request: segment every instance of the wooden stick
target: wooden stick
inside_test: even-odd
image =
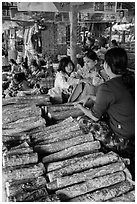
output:
[[[100,149],[100,142],[98,141],[91,141],[93,142],[89,142],[78,145],[76,145],[72,147],[67,148],[64,150],[62,150],[56,153],[54,153],[48,156],[43,157],[43,160],[42,158],[43,163],[51,163],[49,162],[57,161],[72,157],[73,156],[84,153],[86,154],[92,152],[97,149]]]
[[[40,142],[35,143],[35,145],[39,144],[37,145],[42,145],[54,143],[60,142],[58,143],[65,141],[63,140],[68,140],[74,138],[78,136],[82,136],[83,135],[83,131],[81,130],[73,130],[75,131],[71,131],[69,132],[64,134],[62,133],[57,135],[57,137],[53,137],[49,138],[48,137],[44,138],[46,137],[40,138],[42,139],[38,141]]]
[[[58,152],[67,148],[80,144],[93,141],[94,140],[93,138],[93,134],[91,133],[87,134],[85,134],[78,136],[74,138],[72,138],[61,141],[50,144],[51,143],[47,144],[43,144],[37,145],[34,147],[34,149],[36,152],[47,153],[53,153]]]
[[[23,154],[9,155],[5,155],[3,161],[4,159],[3,166],[3,167],[8,168],[6,167],[16,166],[30,164],[37,163],[38,161],[38,157],[37,153],[25,153]]]
[[[108,187],[106,187],[102,189],[97,190],[93,192],[78,196],[79,197],[74,198],[69,200],[69,202],[103,202],[108,200],[112,198],[112,202],[114,198],[115,201],[115,197],[117,197],[117,201],[120,201],[117,196],[122,195],[122,194],[127,192],[133,189],[133,186],[127,181],[123,181],[121,182],[116,184]]]
[[[110,202],[135,202],[135,190],[131,190],[133,191],[130,191],[121,195],[121,196],[116,197],[109,200],[107,201]]]
[[[58,169],[60,169],[73,164],[79,161],[80,162],[81,162],[86,159],[91,158],[98,156],[100,156],[104,154],[105,153],[100,152],[99,153],[97,149],[94,153],[83,155],[85,156],[74,156],[73,158],[62,160],[64,161],[60,161],[49,163],[47,167],[47,172],[54,171]]]
[[[113,173],[118,171],[122,171],[125,167],[124,163],[122,162],[117,162],[108,165],[96,168],[87,170],[88,171],[84,171],[67,176],[60,177],[56,180],[52,182],[47,184],[47,188],[51,190],[59,189],[64,187],[72,185],[78,183],[86,181],[92,179],[96,177],[102,176]]]
[[[43,141],[43,139],[48,140],[55,138],[59,138],[64,137],[62,136],[68,133],[73,131],[80,130],[79,124],[78,123],[74,123],[72,124],[66,124],[63,126],[59,127],[55,129],[54,130],[54,126],[52,131],[47,131],[45,127],[45,131],[44,135],[43,132],[40,137],[38,137],[39,133],[35,135],[35,139],[33,140],[35,143],[39,141],[41,141],[41,136]],[[43,133],[43,137],[42,135]],[[37,135],[37,139],[36,137]]]
[[[8,182],[6,183],[6,187],[7,195],[8,197],[13,196],[17,196],[21,194],[25,194],[26,192],[30,192],[37,189],[45,186],[46,185],[46,181],[44,176],[40,176],[32,179],[28,179],[24,181],[24,179],[21,183],[13,182],[12,183]]]
[[[44,163],[37,163],[39,164],[27,165],[22,167],[16,168],[18,167],[12,167],[7,169],[3,169],[4,177],[5,177],[5,181],[11,181],[9,182],[16,181],[26,179],[30,179],[35,178],[39,176],[43,175],[44,171],[45,173],[45,168],[43,164]]]
[[[37,200],[39,198],[45,196],[43,197],[48,197],[48,193],[45,187],[41,187],[43,188],[39,188],[31,192],[26,192],[22,194],[16,195],[18,196],[9,197],[9,202],[13,202],[11,201],[18,202],[35,202],[35,200]]]
[[[124,172],[120,171],[121,172],[115,172],[115,173],[103,176],[92,179],[83,183],[73,185],[69,187],[56,191],[57,195],[61,198],[62,196],[62,200],[64,196],[62,195],[65,195],[65,197],[72,198],[77,197],[77,196],[85,194],[101,188],[110,186],[123,181],[125,180],[125,176]]]
[[[51,182],[62,176],[64,176],[79,172],[84,171],[82,170],[87,170],[94,167],[104,166],[104,165],[112,163],[117,162],[119,159],[118,155],[113,153],[114,152],[109,152],[111,153],[100,155],[95,155],[95,156],[90,158],[89,156],[88,158],[81,160],[83,161],[78,161],[75,163],[73,163],[61,169],[59,169],[55,171],[49,172],[47,175],[49,179],[50,183]]]

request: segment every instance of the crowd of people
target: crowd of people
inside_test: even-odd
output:
[[[49,77],[52,78],[54,78],[55,74],[54,72],[53,65],[52,61],[50,57],[48,57],[45,59],[41,56],[36,57],[38,58],[33,58],[28,64],[27,59],[26,57],[21,63],[17,63],[14,59],[10,59],[9,62],[9,70],[4,71],[3,69],[2,74],[2,81],[3,79],[2,88],[2,92],[3,98],[8,97],[18,96],[22,95],[31,94],[37,94],[43,92],[43,87],[40,86],[40,81]],[[49,90],[45,90],[46,93]]]

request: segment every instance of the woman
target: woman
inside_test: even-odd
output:
[[[67,102],[70,92],[69,94],[69,87],[74,84],[75,84],[77,80],[71,79],[70,78],[71,73],[74,71],[74,65],[70,58],[69,57],[65,57],[60,60],[59,65],[55,78],[54,86],[53,88],[49,90],[48,94],[50,95],[51,102],[54,103],[62,103]]]
[[[86,52],[84,56],[84,67],[79,69],[75,75],[75,77],[80,79],[79,83],[73,91],[72,94],[69,99],[69,103],[70,101],[73,102],[83,100],[89,95],[95,95],[97,87],[104,82],[104,80],[101,76],[99,72],[98,62],[98,58],[96,53],[94,51],[90,50],[91,51]]]
[[[14,74],[21,71],[21,69],[19,65],[18,65],[14,59],[10,59],[11,71],[12,74]]]
[[[134,147],[135,125],[135,105],[134,100],[131,94],[129,89],[131,84],[127,75],[126,77],[128,59],[127,54],[125,50],[121,48],[113,48],[109,49],[105,55],[104,69],[109,77],[109,80],[105,82],[98,88],[95,101],[93,106],[90,110],[86,108],[81,104],[77,104],[76,106],[83,111],[86,116],[92,120],[87,120],[87,124],[89,124],[89,129],[93,132],[96,139],[101,141],[102,145],[108,150],[112,150],[120,154],[121,156],[131,158],[131,164],[130,169],[132,174],[134,177],[134,155],[135,151]],[[107,114],[107,123],[102,122],[101,119],[106,116]],[[81,121],[82,123],[82,118]]]

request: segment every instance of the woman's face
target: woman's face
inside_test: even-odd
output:
[[[90,70],[94,69],[94,68],[97,63],[96,59],[94,62],[92,59],[91,59],[87,57],[84,57],[84,64],[87,69]]]
[[[106,61],[104,61],[104,69],[107,75],[109,75],[108,70],[108,63],[107,65]]]
[[[69,64],[65,67],[65,71],[69,74],[71,74],[73,70],[73,66],[72,63],[67,63]]]

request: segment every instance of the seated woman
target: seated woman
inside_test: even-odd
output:
[[[11,68],[11,73],[14,74],[21,71],[21,69],[19,65],[18,65],[14,59],[10,59],[9,64],[10,62]]]
[[[18,72],[20,73],[16,73],[11,81],[11,82],[7,91],[6,92],[6,97],[9,96],[21,96],[33,94],[39,93],[37,92],[39,91],[35,88],[31,89],[29,86],[29,84],[25,76],[25,73],[23,72]]]
[[[73,102],[82,100],[88,95],[95,95],[97,87],[104,82],[104,80],[100,74],[99,71],[98,63],[98,59],[97,55],[94,51],[90,50],[91,51],[86,52],[84,56],[84,67],[79,69],[75,75],[76,78],[79,78],[79,83],[73,91],[69,99],[69,102]]]
[[[68,98],[70,94],[69,91],[69,87],[72,85],[76,84],[78,80],[77,80],[70,78],[71,73],[74,71],[74,65],[70,58],[69,57],[65,57],[60,60],[59,65],[55,78],[54,87],[48,91],[49,96],[50,94],[51,102],[56,103],[62,103],[67,102]]]
[[[130,87],[131,82],[126,74],[127,72],[127,67],[128,59],[127,54],[125,50],[119,47],[115,48],[109,49],[105,55],[104,69],[109,77],[109,80],[100,85],[97,91],[96,98],[92,107],[93,108],[88,109],[81,104],[77,104],[76,107],[82,110],[87,117],[88,125],[90,120],[89,131],[93,132],[95,139],[100,140],[103,146],[108,150],[112,150],[120,154],[120,156],[130,158],[132,163],[130,167],[133,177],[134,175],[134,155],[135,151],[134,146],[135,138],[134,140],[135,132],[135,104],[134,99],[130,91],[131,85]],[[107,114],[107,120],[102,122],[102,117],[105,117]]]

